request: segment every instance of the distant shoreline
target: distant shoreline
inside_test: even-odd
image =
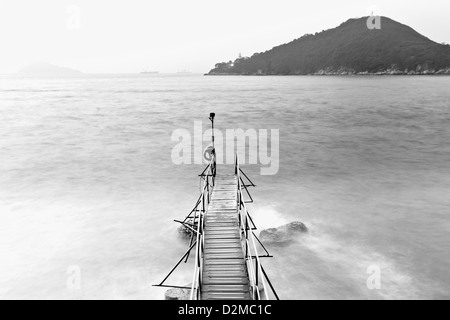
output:
[[[323,74],[316,73],[312,74],[265,74],[261,75],[257,74],[204,74],[204,76],[232,76],[255,77],[260,77],[287,76],[285,77],[294,76],[310,76],[327,77],[350,76],[371,76],[375,77],[388,76],[390,77],[401,76],[450,76],[450,73],[421,73],[409,74],[407,73],[397,74],[381,73],[383,74],[375,73],[367,73],[355,74],[351,73],[347,74]]]

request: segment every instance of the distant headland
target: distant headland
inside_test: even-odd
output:
[[[34,62],[29,64],[23,68],[18,72],[19,75],[32,76],[71,76],[82,75],[83,73],[77,70],[72,69],[58,66],[49,63],[43,62]]]
[[[356,19],[351,19],[343,23],[339,27],[314,34],[308,34],[289,43],[278,46],[265,52],[255,54],[251,57],[240,57],[234,61],[219,63],[206,75],[370,75],[413,75],[450,74],[450,45],[436,43],[407,26],[386,17],[379,17],[381,23],[380,28],[368,28],[368,17]]]

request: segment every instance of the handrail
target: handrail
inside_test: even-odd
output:
[[[205,221],[205,214],[211,200],[211,195],[215,184],[216,168],[216,157],[213,149],[210,162],[208,166],[204,171],[201,176],[204,180],[203,186],[199,200],[201,204],[201,210],[196,210],[193,218],[194,226],[194,230],[196,234],[196,243],[195,241],[196,248],[195,252],[196,252],[194,272],[191,289],[190,300],[199,300],[201,296],[203,268],[203,259],[205,243],[204,235],[203,233]],[[195,221],[197,221],[196,230],[195,227]],[[198,217],[196,216],[198,211]]]
[[[278,296],[273,287],[265,271],[262,266],[258,252],[254,234],[253,231],[254,228],[249,224],[253,222],[249,214],[242,191],[245,186],[241,180],[241,172],[243,173],[240,167],[238,154],[236,152],[235,161],[235,173],[237,176],[238,183],[237,196],[237,206],[239,217],[241,236],[245,236],[243,240],[245,246],[243,247],[245,255],[250,283],[251,293],[253,300],[269,300],[266,281],[267,280],[276,299],[279,300]],[[264,295],[262,296],[260,291],[262,288]]]

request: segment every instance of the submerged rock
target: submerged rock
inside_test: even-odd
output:
[[[181,239],[190,240],[192,232],[192,231],[182,225],[177,229],[178,233],[178,234]]]
[[[173,288],[175,289],[170,289],[165,292],[165,300],[189,300],[190,298],[190,291],[192,291],[187,289]]]
[[[296,236],[300,234],[307,233],[308,229],[304,223],[300,222],[293,222],[286,225],[282,226],[278,228],[274,228],[268,229],[261,231],[260,236],[259,235],[260,240],[266,243],[272,243],[283,244],[292,241]]]

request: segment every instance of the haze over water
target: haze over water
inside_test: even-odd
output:
[[[282,299],[353,299],[450,298],[450,197],[450,107],[450,77],[260,77],[143,76],[86,76],[68,79],[1,76],[0,81],[0,298],[129,299],[162,299],[165,290],[150,286],[161,281],[187,249],[187,244],[178,238],[174,219],[183,218],[192,208],[198,196],[198,175],[204,168],[198,165],[175,166],[171,160],[173,130],[183,128],[193,132],[194,121],[202,120],[208,130],[208,114],[215,111],[217,129],[280,129],[280,170],[277,176],[259,176],[259,166],[243,166],[246,172],[258,186],[252,193],[255,203],[249,208],[261,230],[294,221],[303,221],[311,230],[292,244],[281,248],[268,246],[275,258],[264,261],[265,268]],[[382,268],[381,290],[368,290],[367,285],[367,268],[372,265]],[[68,290],[69,266],[80,266],[82,290]],[[187,264],[169,283],[182,285],[191,281],[193,268]]]

